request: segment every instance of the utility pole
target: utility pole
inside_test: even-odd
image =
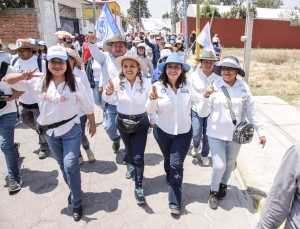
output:
[[[139,3],[139,33],[141,30],[141,8]]]
[[[200,0],[196,0],[196,39],[200,33]],[[195,41],[196,47],[196,58],[199,58],[200,56],[200,46],[197,41],[196,43]]]
[[[174,16],[175,12],[173,8],[173,0],[171,0],[171,19],[172,29],[172,33],[175,33],[175,23]]]
[[[244,67],[245,75],[244,80],[248,85],[249,74],[250,64],[251,54],[252,40],[252,36],[254,17],[254,13],[248,11],[248,19],[247,32],[247,36],[245,48],[244,63]]]
[[[185,35],[185,43],[186,51],[188,52],[189,47],[189,43],[188,30],[187,15],[187,4],[186,0],[184,0],[184,19]]]
[[[96,5],[95,0],[93,0],[93,13],[94,25],[95,27],[96,19]]]

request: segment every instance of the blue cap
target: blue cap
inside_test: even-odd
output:
[[[47,61],[52,60],[50,59],[58,58],[62,60],[68,60],[69,57],[67,51],[64,47],[60,46],[52,46],[50,47],[49,48],[47,54],[47,58],[46,56]]]

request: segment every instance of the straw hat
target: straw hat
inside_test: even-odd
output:
[[[119,34],[118,34],[116,35],[115,36],[111,38],[106,40],[103,46],[103,48],[105,52],[110,52],[111,54],[111,47],[113,42],[124,42],[126,46],[126,37]]]
[[[193,29],[192,34],[196,34],[196,33]]]
[[[177,50],[178,49],[170,44],[165,44],[163,48],[164,49],[168,49],[172,48],[172,52],[176,52]]]
[[[129,51],[127,51],[127,53],[123,56],[119,56],[121,57],[116,58],[115,62],[116,64],[119,68],[122,68],[122,61],[126,59],[130,59],[135,61],[138,62],[139,66],[140,66],[140,70],[142,71],[146,69],[146,67],[145,63],[138,58],[136,56],[133,52]]]
[[[221,76],[221,69],[224,65],[224,67],[229,67],[238,69],[238,74],[243,77],[245,76],[245,72],[244,71],[239,65],[239,61],[236,57],[232,56],[225,56],[219,65],[214,67],[213,72],[220,76]]]
[[[66,48],[67,52],[70,58],[71,57],[75,59],[75,66],[80,66],[84,63],[83,62],[81,58],[77,56],[76,52],[72,49],[70,48]]]
[[[138,35],[133,41],[133,43],[136,43],[143,42],[143,39],[142,41]]]
[[[195,58],[196,61],[200,62],[202,60],[208,60],[215,61],[219,61],[216,57],[215,51],[211,50],[203,50],[201,56],[200,54],[200,58]]]
[[[16,42],[16,44],[13,44],[9,45],[9,49],[14,51],[19,49],[22,48],[30,48],[36,50],[38,49],[38,42],[36,40],[32,39],[31,40],[27,39],[18,39]]]
[[[2,42],[1,38],[0,40],[0,45],[2,45],[2,49],[5,49],[6,47]]]

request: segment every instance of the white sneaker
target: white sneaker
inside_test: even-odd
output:
[[[210,161],[209,161],[208,157],[202,157],[201,155],[201,161],[202,161],[204,166],[209,166],[210,165]]]
[[[195,157],[196,157],[199,151],[199,148],[201,147],[196,147],[198,148],[193,148],[192,152],[191,153],[192,156]]]
[[[91,149],[87,149],[89,150],[86,150],[87,158],[88,156],[89,161],[94,161],[95,159],[93,151]]]

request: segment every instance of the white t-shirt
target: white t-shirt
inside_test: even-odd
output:
[[[100,76],[102,73],[102,66],[95,60],[93,60],[92,67],[93,71],[94,81],[100,81]]]
[[[8,104],[4,107],[5,108],[0,109],[0,116],[2,116],[2,115],[14,112],[17,112],[16,103],[15,105],[15,100],[13,100],[6,103]],[[11,87],[7,83],[0,81],[0,91],[2,92],[6,95],[12,95],[13,93]],[[5,74],[14,73],[16,72],[15,69],[10,66],[8,66],[7,73]]]
[[[22,72],[26,70],[32,70],[36,68],[38,68],[37,56],[33,55],[30,59],[26,60],[23,60],[20,58],[17,60],[14,66],[17,72]],[[37,103],[35,98],[34,97],[31,93],[26,91],[21,97],[20,95],[19,101],[22,103],[29,105]],[[46,61],[42,60],[42,72],[46,72],[45,62]],[[37,72],[39,72],[39,69],[37,69]]]

